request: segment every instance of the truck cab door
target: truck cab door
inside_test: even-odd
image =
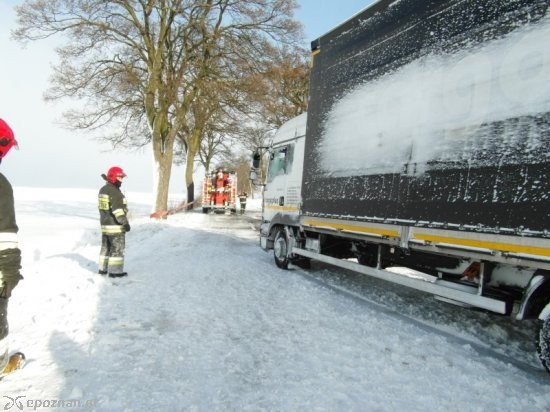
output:
[[[274,215],[283,211],[286,204],[286,196],[288,176],[292,168],[293,152],[293,144],[286,145],[273,148],[270,155],[267,174],[266,185],[264,191],[264,220],[270,220]]]

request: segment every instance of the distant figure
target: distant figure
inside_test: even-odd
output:
[[[100,190],[98,196],[98,205],[100,216],[100,220],[102,235],[102,241],[99,260],[99,274],[115,278],[127,276],[127,272],[123,271],[124,262],[125,240],[125,233],[130,231],[130,226],[127,217],[128,210],[126,200],[120,189],[123,178],[127,176],[121,168],[116,166],[109,168],[107,175],[101,174],[106,183]]]
[[[247,197],[247,193],[246,191],[242,191],[239,195],[240,207],[240,214],[244,214],[246,206]]]
[[[13,190],[11,185],[4,175],[0,174],[0,377],[9,372],[10,366],[8,362],[10,361],[8,342],[8,334],[9,332],[7,314],[8,302],[12,291],[23,277],[20,275],[21,261],[21,252],[18,246],[18,239],[17,235],[18,229],[15,216]],[[0,163],[12,147],[18,147],[12,130],[4,120],[0,119]]]

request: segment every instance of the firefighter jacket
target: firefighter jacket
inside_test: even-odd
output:
[[[102,233],[107,234],[116,234],[125,233],[124,225],[128,225],[127,214],[128,212],[126,199],[118,187],[108,181],[100,190],[98,196],[98,204],[100,216],[100,221]]]
[[[17,234],[18,230],[16,223],[15,216],[13,192],[12,187],[8,180],[0,173],[0,298],[7,298],[11,296],[11,291],[22,277],[19,272],[21,265],[21,253],[18,244]]]

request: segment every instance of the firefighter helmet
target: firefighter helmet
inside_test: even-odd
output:
[[[116,183],[119,177],[123,178],[127,176],[126,175],[123,170],[123,169],[117,166],[114,166],[109,169],[107,173],[107,180],[111,183]]]
[[[12,147],[17,146],[17,142],[15,138],[12,130],[9,126],[4,120],[0,119],[0,159],[4,157]]]

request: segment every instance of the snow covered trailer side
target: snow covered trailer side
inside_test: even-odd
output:
[[[288,131],[278,133],[271,148],[271,162],[284,163],[281,174],[266,184],[261,242],[265,249],[274,248],[276,263],[282,267],[296,259],[313,258],[435,294],[443,299],[525,319],[538,317],[542,322],[538,351],[545,367],[550,368],[550,73],[550,17],[547,0],[426,0],[380,0],[312,43],[312,67],[310,83],[310,99],[304,136],[298,139],[300,127],[294,124],[294,141]],[[405,267],[414,271],[413,276],[406,276],[395,267]],[[288,184],[287,176],[296,182],[296,172],[301,176],[300,184]],[[295,206],[287,204],[287,200],[296,198]]]

